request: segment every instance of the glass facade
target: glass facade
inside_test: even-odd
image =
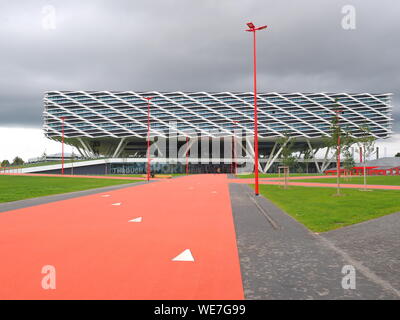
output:
[[[213,130],[220,131],[222,135],[231,135],[233,130],[241,129],[245,133],[252,133],[253,127],[254,98],[252,93],[238,93],[224,92],[218,93],[196,92],[137,92],[127,91],[123,92],[101,91],[48,91],[44,98],[44,130],[47,137],[60,137],[62,128],[61,117],[65,117],[64,133],[67,138],[83,137],[90,138],[113,137],[111,138],[134,137],[145,139],[147,135],[147,97],[151,96],[151,133],[156,136],[169,130],[172,122],[176,123],[178,132],[194,131],[204,135]],[[285,134],[295,137],[315,138],[329,135],[331,119],[335,116],[336,100],[342,112],[340,116],[342,124],[355,135],[360,134],[360,127],[367,126],[377,138],[387,138],[391,132],[391,109],[390,102],[391,94],[377,94],[359,93],[355,94],[339,93],[259,93],[258,98],[259,134],[260,138],[270,138],[279,137]]]

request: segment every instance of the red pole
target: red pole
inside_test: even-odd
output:
[[[234,154],[234,135],[232,135],[232,146],[231,161],[231,174],[235,173],[234,172],[234,160],[233,162]]]
[[[62,175],[64,175],[64,123],[65,117],[61,117],[62,123],[62,171]]]
[[[235,135],[233,135],[233,149],[232,147],[233,155],[233,172],[236,176],[237,170],[237,166],[236,157],[235,146],[236,148],[235,144],[236,140],[235,142]],[[238,125],[238,121],[234,121],[234,124]]]
[[[187,176],[189,171],[188,168],[189,170],[188,165],[189,165],[188,158],[189,151],[188,144],[188,137],[186,137],[186,146],[187,144],[186,149],[187,147],[186,154],[186,174]]]
[[[256,31],[261,30],[267,28],[267,26],[258,27],[256,28],[252,22],[246,24],[250,28],[245,31],[253,32],[253,51],[254,73],[254,153],[255,153],[254,157],[255,159],[254,163],[255,181],[255,195],[258,196],[259,194],[259,181],[258,162],[259,164],[258,157],[258,125],[257,102],[257,87],[256,64]]]
[[[341,151],[340,144],[340,136],[338,136],[338,157],[337,161],[338,171],[339,179],[340,177],[340,173],[341,175],[340,170],[341,161],[340,158],[340,149]]]
[[[147,140],[147,181],[149,181],[150,177],[150,100],[153,98],[151,97],[146,97],[146,98],[148,102],[148,117]]]
[[[360,163],[364,162],[363,161],[362,148],[362,147],[359,148],[360,156]]]
[[[253,34],[253,42],[254,48],[253,52],[254,60],[254,144],[255,160],[254,164],[255,178],[255,196],[259,195],[259,182],[258,161],[258,129],[257,96],[257,88],[256,67],[256,32],[254,29]]]

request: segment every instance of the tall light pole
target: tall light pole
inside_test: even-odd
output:
[[[259,194],[259,189],[258,154],[258,126],[257,103],[257,88],[256,65],[256,31],[262,30],[267,28],[267,26],[255,27],[253,23],[249,22],[247,25],[249,29],[245,30],[248,32],[253,32],[253,51],[254,73],[254,153],[255,153],[254,157],[255,159],[254,163],[255,181],[255,195],[258,196]]]
[[[147,113],[148,117],[147,125],[148,123],[147,130],[147,181],[149,181],[150,177],[150,100],[154,97],[145,97],[145,98],[148,102],[148,111]]]
[[[233,131],[232,148],[232,163],[231,172],[236,175],[237,171],[236,155],[235,144],[236,141],[235,140],[234,129]],[[232,122],[236,125],[238,125],[239,122],[238,121],[234,121]]]
[[[64,174],[64,126],[65,116],[61,116],[63,117],[60,117],[62,121],[62,168],[61,172],[63,176]]]
[[[337,101],[339,100],[335,99],[336,107],[335,111],[336,115],[337,136],[337,195],[340,195],[340,171],[341,161],[340,157],[341,147],[341,134],[339,120],[340,122],[339,115],[342,111],[337,103]]]
[[[186,138],[186,175],[188,175],[189,171],[189,163],[188,159],[189,149],[188,145],[189,141],[189,137],[187,135]]]

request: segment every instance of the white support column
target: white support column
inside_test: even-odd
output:
[[[286,145],[291,139],[291,137],[289,137],[289,138],[280,148],[273,158],[268,164],[265,168],[265,172],[267,172],[269,169],[279,156],[283,149]]]
[[[321,169],[319,165],[315,155],[317,153],[315,152],[314,151],[312,147],[309,139],[308,139],[306,140],[309,147],[309,149],[311,153],[315,164],[318,172],[322,174]]]
[[[250,153],[253,159],[253,163],[255,158],[255,154],[254,150],[253,145],[250,141],[246,139],[246,144],[248,147],[250,151]],[[259,171],[263,172],[263,169],[262,169],[260,161],[258,161],[258,167]]]
[[[122,150],[122,148],[121,148],[126,139],[125,137],[121,139],[112,157],[112,158],[116,158],[117,157],[121,154]]]
[[[335,158],[336,154],[334,152],[333,154],[325,164],[322,168],[323,169],[321,169],[323,173],[328,167],[334,158]]]
[[[330,147],[327,147],[326,150],[323,162],[321,166],[321,172],[324,172],[326,170],[327,166],[329,166],[330,161],[328,160],[328,156],[330,149]]]
[[[263,173],[266,173],[266,168],[268,167],[269,169],[269,165],[273,158],[276,148],[278,144],[277,140],[274,144],[273,148],[270,155],[269,156],[267,163],[264,168]]]
[[[84,159],[85,155],[81,149],[77,146],[76,147],[76,148],[81,156],[82,156]]]
[[[85,144],[81,138],[79,136],[78,140],[81,144],[88,158],[93,157],[93,154],[86,144]]]

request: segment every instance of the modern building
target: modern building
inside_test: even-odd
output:
[[[253,136],[254,97],[252,92],[162,92],[104,91],[47,91],[44,98],[44,131],[47,138],[60,141],[64,130],[65,143],[76,147],[83,157],[92,158],[118,158],[137,163],[144,167],[146,160],[148,125],[148,97],[152,98],[150,102],[150,134],[152,143],[157,150],[151,165],[171,163],[172,158],[181,157],[175,155],[176,151],[171,150],[169,142],[172,138],[178,136],[178,149],[186,143],[190,155],[196,153],[203,159],[202,167],[212,164],[212,168],[217,168],[219,164],[212,163],[212,141],[235,137],[235,145],[239,146],[232,157],[226,149],[229,144],[220,144],[220,169],[228,170],[230,164],[247,155],[253,156],[253,145],[249,138]],[[392,134],[391,93],[373,94],[363,93],[258,93],[258,105],[260,169],[264,172],[274,170],[279,160],[279,138],[288,137],[293,141],[293,148],[301,154],[308,149],[313,155],[324,146],[324,138],[331,134],[332,119],[336,116],[335,110],[340,109],[339,118],[341,128],[354,136],[364,135],[362,128],[367,127],[371,135],[380,139],[388,138]],[[319,159],[313,157],[310,161],[315,171],[322,171],[330,165],[329,158]],[[167,140],[166,147],[161,152],[157,142],[161,138]],[[200,146],[199,141],[211,145],[205,149]],[[190,165],[195,162],[190,158]]]
[[[28,159],[27,163],[32,163],[51,162],[55,162],[60,161],[62,160],[62,156],[64,156],[64,160],[69,161],[79,160],[83,160],[83,157],[73,153],[64,153],[64,155],[61,154],[63,153],[56,153],[54,154],[48,154],[50,155],[44,154],[40,157],[32,158]]]

